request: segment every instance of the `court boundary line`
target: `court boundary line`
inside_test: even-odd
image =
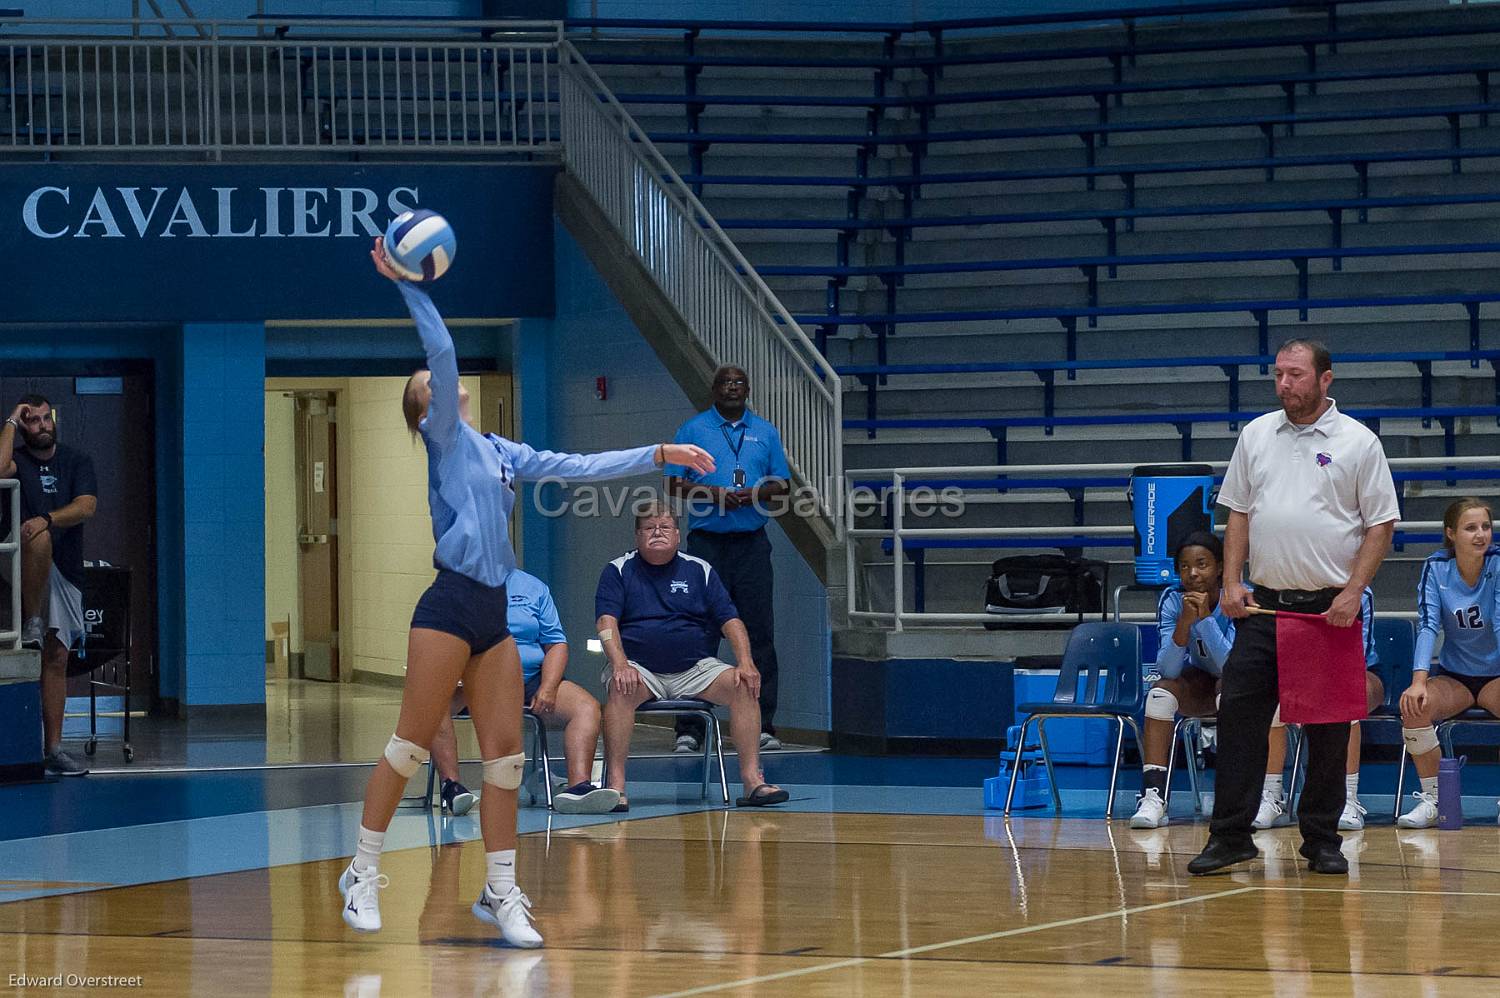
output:
[[[1025,926],[861,957],[848,958],[819,965],[713,984],[658,995],[653,998],[683,998],[832,971],[884,959],[898,959],[949,948],[1093,922],[1124,917],[1258,891],[1259,887],[1245,886],[1227,890],[1185,898]]]

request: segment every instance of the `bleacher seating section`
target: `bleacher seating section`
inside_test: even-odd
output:
[[[1493,453],[1500,416],[1500,343],[1488,303],[1500,300],[1500,198],[1489,181],[1500,158],[1500,138],[1490,126],[1497,12],[1418,3],[1268,6],[1243,3],[1172,8],[1211,15],[1160,20],[1107,14],[789,32],[751,23],[580,22],[569,26],[580,48],[845,378],[847,467],[1086,462],[1226,459],[1240,425],[1276,404],[1265,373],[1277,341],[1294,334],[1322,338],[1334,350],[1339,404],[1382,432],[1392,457]],[[1055,526],[1054,544],[1120,559],[1119,540],[1068,534],[1086,522],[1125,523],[1123,478],[1001,480],[969,506],[966,524]],[[980,542],[929,540],[907,544],[923,609],[970,611],[992,548],[1036,543],[1010,538]],[[1454,494],[1490,487],[1494,474],[1407,471],[1399,476],[1409,519],[1435,519]],[[1416,580],[1410,566],[1438,537],[1409,531],[1377,594],[1405,606]]]

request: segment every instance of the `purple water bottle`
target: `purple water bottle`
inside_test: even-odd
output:
[[[1437,826],[1442,829],[1461,829],[1463,821],[1460,770],[1466,761],[1466,757],[1458,758],[1443,758],[1439,760],[1438,785],[1438,819]]]

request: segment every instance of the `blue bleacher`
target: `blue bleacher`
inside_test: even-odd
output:
[[[873,439],[879,429],[983,429],[996,438],[997,465],[1007,464],[1007,434],[1010,429],[1041,428],[1049,432],[1058,427],[1094,427],[1148,425],[1165,425],[1175,428],[1181,437],[1181,460],[1192,461],[1193,427],[1199,424],[1241,424],[1260,416],[1261,412],[1217,411],[1167,412],[1152,411],[1140,413],[1046,416],[909,417],[874,419],[844,419],[845,429],[865,429]],[[1406,419],[1438,422],[1444,432],[1444,456],[1456,456],[1454,419],[1465,417],[1493,417],[1500,423],[1500,405],[1480,406],[1458,406],[1351,408],[1341,411],[1365,424],[1378,434],[1382,421]]]
[[[1150,370],[1207,367],[1220,369],[1226,374],[1229,412],[1239,409],[1240,368],[1254,366],[1265,372],[1275,360],[1270,354],[1254,355],[1190,356],[1051,361],[981,362],[937,364],[908,364],[841,365],[834,368],[839,375],[858,377],[867,389],[866,421],[878,420],[877,383],[891,376],[938,374],[1005,373],[1032,373],[1039,378],[1044,388],[1043,417],[1052,417],[1055,411],[1055,375],[1062,371],[1071,380],[1082,370]],[[1468,351],[1342,353],[1331,355],[1335,364],[1412,363],[1420,379],[1420,406],[1432,407],[1433,363],[1467,361],[1474,368],[1487,361],[1494,371],[1496,404],[1500,406],[1500,350],[1472,350]]]

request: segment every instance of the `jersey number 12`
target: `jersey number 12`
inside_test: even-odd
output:
[[[1459,628],[1476,629],[1484,627],[1480,610],[1476,604],[1467,608],[1461,608],[1453,612]]]

